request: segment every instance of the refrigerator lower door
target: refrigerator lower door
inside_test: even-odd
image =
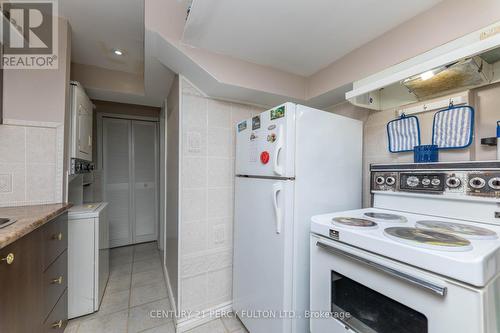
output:
[[[248,330],[253,333],[274,333],[291,332],[291,319],[285,315],[286,311],[291,311],[292,302],[293,218],[294,181],[237,177],[235,181],[235,209],[233,307]]]

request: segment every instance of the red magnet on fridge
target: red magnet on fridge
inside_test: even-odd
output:
[[[268,152],[266,151],[265,151],[261,153],[260,158],[260,159],[263,164],[267,164],[269,162],[270,156]]]

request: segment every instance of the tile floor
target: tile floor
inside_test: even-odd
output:
[[[169,318],[152,318],[149,312],[153,310],[170,310],[170,305],[168,297],[160,259],[160,253],[157,249],[156,242],[112,249],[110,253],[110,275],[108,284],[102,301],[100,310],[96,313],[71,320],[64,333],[171,333],[175,332],[173,321]],[[191,330],[187,333],[248,333],[243,327],[239,320],[233,317],[214,320]]]

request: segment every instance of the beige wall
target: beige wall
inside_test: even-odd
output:
[[[396,163],[413,162],[413,153],[389,153],[387,148],[388,144],[386,129],[386,124],[397,117],[398,113],[395,109],[383,111],[373,111],[357,107],[346,102],[326,109],[328,111],[364,121],[363,163],[364,167],[363,178],[363,205],[366,207],[370,206],[369,179],[369,167],[371,163]],[[496,147],[488,147],[480,144],[480,138],[496,136],[496,121],[500,119],[499,107],[500,103],[500,83],[468,92],[469,104],[475,108],[476,114],[475,140],[473,145],[466,149],[447,151],[440,151],[440,161],[492,160],[496,158]],[[422,144],[430,144],[432,139],[432,122],[435,111],[418,114],[421,128],[421,138]]]
[[[65,112],[68,100],[68,68],[67,66],[71,49],[68,45],[68,37],[70,33],[69,25],[65,19],[59,18],[58,43],[59,50],[58,57],[59,61],[57,70],[4,70],[4,77],[3,116],[6,121],[16,120],[63,123],[65,119]]]
[[[113,113],[117,114],[134,116],[155,117],[159,117],[160,111],[161,109],[157,107],[154,107],[139,105],[112,102],[97,100],[91,100],[95,106],[95,111],[101,113]]]
[[[68,143],[65,139],[68,134],[69,108],[69,68],[71,53],[71,31],[66,19],[59,18],[58,42],[59,54],[58,70],[4,70],[3,115],[5,125],[0,125],[0,142],[2,142],[0,150],[0,206],[32,205],[46,203],[56,203],[65,201],[66,195],[65,175],[67,168],[67,159]]]
[[[309,85],[308,98],[315,97],[341,86],[363,78],[404,61],[496,22],[500,21],[500,0],[445,0],[429,10],[398,26],[376,39],[353,51],[324,69],[313,75],[309,79]]]
[[[302,77],[264,66],[249,63],[238,59],[196,48],[191,48],[181,43],[186,14],[185,2],[177,1],[147,0],[145,4],[145,18],[146,30],[158,33],[165,41],[175,49],[175,59],[167,59],[173,67],[182,63],[195,62],[189,66],[195,66],[198,74],[203,71],[208,73],[220,83],[222,89],[224,84],[262,92],[285,96],[293,99],[307,101],[331,92],[346,85],[404,61],[496,22],[500,22],[500,0],[445,0],[429,10],[398,26],[372,41],[362,46],[309,77]]]
[[[496,122],[500,120],[500,84],[496,84],[490,86],[481,88],[474,91],[473,97],[475,106],[478,111],[476,115],[476,125],[479,131],[475,143],[476,159],[481,160],[496,160],[496,147],[485,146],[480,144],[480,138],[491,137],[496,137]]]
[[[181,134],[182,141],[180,154],[181,166],[180,247],[180,310],[204,310],[232,302],[233,211],[234,195],[233,183],[234,179],[235,129],[236,123],[264,111],[252,106],[215,100],[205,97],[186,81],[182,79],[181,124]]]
[[[246,61],[200,49],[187,46],[181,42],[186,16],[186,6],[184,1],[146,0],[145,5],[145,22],[146,30],[155,32],[174,47],[188,59],[195,62],[201,70],[208,72],[219,82],[226,84],[253,89],[279,95],[287,96],[297,99],[304,99],[307,86],[307,78],[265,66],[254,64]]]
[[[71,79],[80,82],[85,87],[89,89],[96,89],[117,92],[125,94],[140,95],[144,95],[144,78],[143,74],[135,74],[102,68],[96,66],[73,63],[71,65]]]
[[[356,106],[346,101],[346,102],[341,103],[324,109],[325,111],[332,112],[337,114],[366,122],[370,114],[370,110],[368,109]]]

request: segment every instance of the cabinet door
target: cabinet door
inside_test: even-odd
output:
[[[41,306],[42,302],[42,268],[40,248],[41,248],[41,234],[38,229],[29,234],[0,251],[0,284],[1,288],[0,315],[0,332],[8,332],[25,333],[39,332],[42,324]],[[13,255],[13,260],[10,264],[6,259],[10,253]]]

